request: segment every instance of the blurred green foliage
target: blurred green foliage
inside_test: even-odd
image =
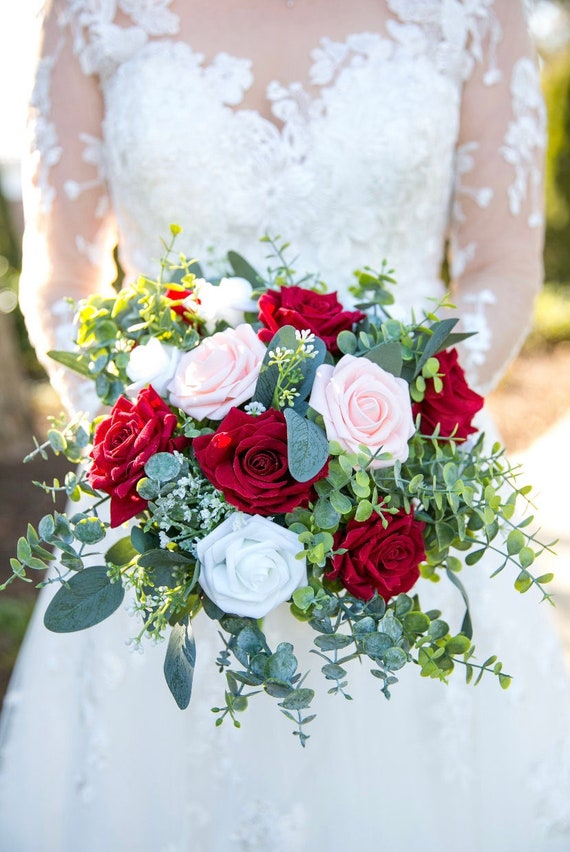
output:
[[[46,377],[43,369],[39,364],[29,343],[23,318],[17,304],[18,283],[21,266],[21,243],[20,236],[14,227],[8,201],[2,193],[0,185],[0,310],[11,314],[19,343],[23,365],[26,372],[32,379],[40,379]]]
[[[543,88],[548,113],[549,139],[546,164],[546,217],[545,272],[547,281],[560,283],[570,287],[570,49],[546,60],[543,72]]]

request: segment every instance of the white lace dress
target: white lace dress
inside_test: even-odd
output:
[[[452,288],[466,326],[481,331],[462,355],[474,381],[487,388],[501,372],[523,336],[540,279],[541,219],[541,157],[544,145],[544,112],[519,0],[378,0],[366,29],[330,36],[329,21],[312,47],[310,73],[304,84],[269,84],[270,115],[243,106],[257,71],[250,61],[222,51],[208,62],[184,36],[184,17],[193,4],[163,0],[71,0],[54,4],[47,19],[33,100],[22,303],[37,351],[70,345],[70,315],[64,298],[106,289],[113,276],[111,250],[117,233],[126,275],[154,272],[170,222],[183,226],[181,248],[214,270],[231,247],[263,267],[264,251],[257,238],[267,231],[285,236],[299,253],[298,269],[316,269],[343,294],[354,268],[388,259],[397,274],[399,311],[419,310],[444,291],[439,275],[446,239],[452,248]],[[41,625],[47,595],[40,598],[4,708],[0,762],[0,852],[100,852],[200,852],[376,849],[460,852],[551,852],[570,849],[569,697],[562,660],[547,606],[515,593],[508,572],[491,581],[492,564],[466,569],[480,660],[497,651],[515,680],[506,694],[491,677],[476,688],[464,686],[460,673],[446,688],[407,670],[387,703],[364,665],[350,671],[352,702],[328,695],[302,626],[294,626],[284,607],[268,619],[269,634],[293,640],[320,693],[308,748],[301,749],[284,718],[268,697],[253,699],[240,729],[216,728],[210,708],[219,702],[225,685],[213,662],[221,643],[208,619],[197,618],[198,657],[193,699],[187,712],[178,711],[162,679],[163,648],[148,647],[142,656],[130,654],[124,642],[136,629],[125,612],[82,634],[54,636]],[[52,378],[69,407],[90,403],[82,388],[51,365]],[[461,600],[443,588],[419,589],[423,601],[437,598],[460,626]]]

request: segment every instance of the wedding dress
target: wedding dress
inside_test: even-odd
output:
[[[331,39],[325,23],[305,84],[272,82],[266,90],[272,116],[242,106],[257,71],[250,61],[222,51],[208,61],[180,35],[187,4],[158,0],[68,0],[50,14],[32,103],[33,155],[30,159],[22,302],[37,351],[71,345],[70,308],[64,300],[110,286],[115,224],[126,276],[156,272],[161,238],[175,221],[184,228],[177,246],[216,272],[227,249],[238,250],[262,270],[266,264],[262,233],[280,234],[294,246],[298,270],[315,270],[346,299],[351,270],[387,259],[396,273],[398,312],[421,311],[443,294],[440,271],[446,238],[451,247],[454,296],[465,325],[479,332],[462,355],[472,378],[480,387],[492,385],[521,340],[540,275],[541,214],[540,203],[544,116],[535,66],[528,50],[521,5],[513,0],[378,0],[378,19],[366,30]],[[350,701],[327,693],[307,628],[294,622],[284,605],[266,620],[270,641],[291,640],[319,693],[307,748],[302,749],[271,698],[254,697],[238,731],[227,722],[217,730],[210,708],[223,701],[224,680],[214,663],[222,644],[211,621],[197,617],[197,668],[190,709],[178,711],[162,678],[163,645],[132,655],[124,642],[137,631],[133,619],[124,611],[85,633],[55,636],[42,627],[42,614],[51,591],[42,592],[4,707],[0,765],[0,849],[4,852],[151,852],[227,852],[231,850],[442,850],[446,852],[547,852],[570,849],[570,701],[562,659],[547,603],[515,593],[509,570],[490,581],[493,565],[483,562],[465,570],[480,661],[496,651],[515,680],[506,693],[490,675],[474,689],[457,672],[448,686],[423,679],[409,666],[386,701],[364,663],[349,670]],[[421,601],[444,609],[457,632],[463,613],[457,590],[445,583],[418,585]],[[68,406],[86,407],[90,400],[78,383],[51,364],[52,378]]]

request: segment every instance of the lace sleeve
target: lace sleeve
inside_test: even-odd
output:
[[[96,76],[86,76],[79,64],[68,19],[68,5],[54,0],[43,14],[34,87],[31,97],[29,119],[29,150],[23,156],[23,187],[25,222],[23,267],[20,285],[20,300],[30,339],[65,407],[69,410],[93,410],[95,395],[87,383],[46,356],[49,349],[71,349],[73,344],[73,309],[67,301],[109,289],[115,275],[112,251],[115,239],[105,186],[101,138],[102,100]]]
[[[472,382],[486,393],[496,383],[519,348],[530,325],[533,302],[542,280],[543,215],[542,210],[542,172],[545,141],[545,113],[536,65],[527,31],[522,0],[485,0],[478,5],[487,9],[484,36],[472,38],[464,90],[461,126],[456,159],[456,179],[450,238],[451,253],[452,293],[466,329],[480,332],[464,344],[463,361]]]

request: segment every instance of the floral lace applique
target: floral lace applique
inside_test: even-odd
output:
[[[68,20],[72,28],[74,40],[74,52],[78,57],[84,74],[98,74],[103,78],[109,76],[121,64],[143,47],[151,36],[175,35],[179,30],[179,17],[168,10],[171,0],[117,0],[110,0],[102,4],[94,0],[70,0]],[[118,10],[123,11],[133,22],[132,26],[120,26],[114,22]]]
[[[55,196],[55,188],[51,185],[49,176],[52,167],[60,162],[62,154],[62,148],[59,141],[55,124],[51,119],[51,82],[53,70],[63,47],[63,39],[60,39],[53,54],[42,58],[38,66],[35,83],[30,102],[31,114],[30,124],[31,138],[31,150],[36,152],[37,173],[35,177],[41,212],[46,213],[50,212]]]
[[[540,84],[536,67],[528,58],[521,58],[514,66],[511,81],[511,90],[513,109],[513,118],[508,127],[501,152],[506,162],[512,166],[515,172],[514,180],[508,190],[510,212],[514,215],[520,215],[525,200],[529,200],[531,207],[527,222],[530,227],[537,227],[542,224],[541,203],[541,168],[536,156],[537,152],[544,150],[546,142],[546,117],[544,104],[540,92]]]

